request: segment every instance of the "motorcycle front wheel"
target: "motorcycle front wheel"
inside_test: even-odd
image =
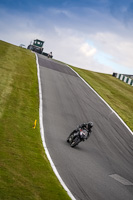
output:
[[[80,143],[80,139],[77,137],[75,138],[74,138],[70,145],[72,147],[74,147]]]

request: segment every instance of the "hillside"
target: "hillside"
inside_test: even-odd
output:
[[[52,200],[56,200],[60,199],[65,200],[70,199],[65,191],[60,184],[55,175],[44,152],[40,134],[39,121],[39,102],[38,85],[35,55],[28,50],[0,41],[0,111],[0,155],[1,159],[0,170],[0,200],[14,200],[18,199],[25,200]],[[38,124],[34,130],[33,125],[36,118]]]
[[[88,82],[93,89],[113,108],[133,132],[133,87],[123,82],[116,78],[111,75],[94,72],[70,66],[71,67],[87,82]]]

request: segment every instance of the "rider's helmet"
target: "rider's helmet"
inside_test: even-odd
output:
[[[88,122],[88,130],[90,130],[93,126],[93,122]]]

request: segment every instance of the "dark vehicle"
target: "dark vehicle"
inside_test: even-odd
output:
[[[81,124],[83,125],[78,126],[78,128],[73,131],[69,136],[67,139],[67,141],[70,145],[71,147],[75,147],[77,145],[82,141],[83,141],[87,140],[91,133],[92,132],[91,129],[93,126],[93,122],[88,122],[90,123],[85,124],[87,123]]]
[[[43,49],[43,47],[44,41],[37,39],[36,38],[33,42],[32,41],[30,45],[28,45],[27,49],[28,49],[35,52],[43,55],[48,57],[49,58],[53,58],[52,52],[49,53],[43,52],[44,47]]]
[[[31,44],[26,48],[36,52],[40,54],[42,54],[43,50],[43,47],[44,41],[42,41],[37,39],[33,41],[33,44]]]
[[[48,53],[45,52],[41,53],[45,56],[49,58],[53,58],[52,52]]]

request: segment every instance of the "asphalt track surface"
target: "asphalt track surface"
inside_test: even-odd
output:
[[[66,185],[72,193],[74,197],[78,200],[133,200],[133,136],[120,120],[109,108],[85,83],[68,67],[45,57],[46,56],[38,55],[40,73],[43,102],[43,119],[46,144],[52,159],[59,173]],[[69,134],[80,124],[89,121],[93,121],[94,125],[92,134],[88,140],[79,144],[76,148],[71,148],[66,141]]]

